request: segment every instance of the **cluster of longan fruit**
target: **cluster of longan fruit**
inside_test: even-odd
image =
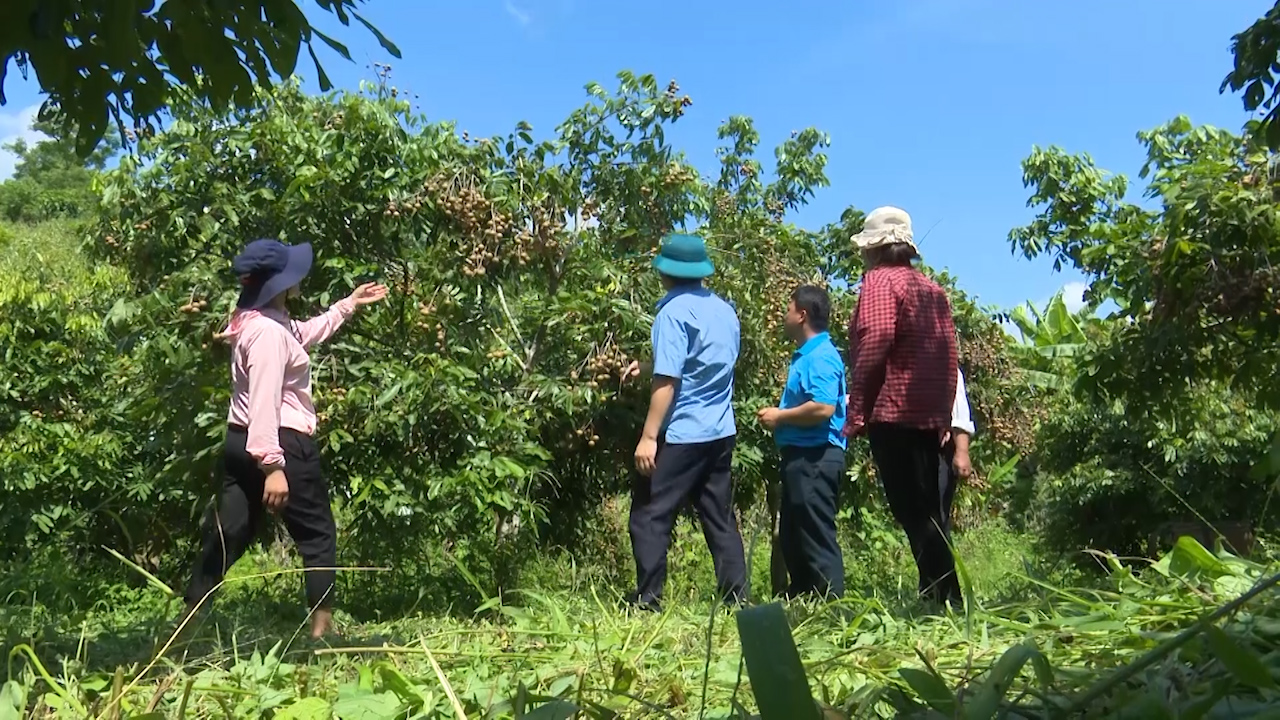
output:
[[[192,314],[200,312],[208,306],[207,300],[197,300],[193,299],[179,307],[179,310],[183,313],[188,314]]]
[[[614,379],[621,379],[630,363],[626,355],[615,344],[610,343],[593,354],[587,361],[584,369],[588,388],[597,389],[601,384]],[[583,374],[576,370],[570,373],[571,380],[578,381]]]
[[[472,185],[456,186],[453,180],[441,173],[432,177],[424,184],[423,191],[433,197],[441,211],[454,222],[463,235],[474,238],[478,236],[480,240],[474,244],[466,259],[463,272],[468,277],[483,276],[487,271],[487,267],[498,260],[498,246],[503,236],[511,232],[514,225],[511,215],[495,207],[481,191]],[[515,253],[516,260],[523,263],[529,258],[522,248]],[[411,201],[415,207],[421,207],[422,198]]]
[[[588,447],[593,448],[601,438],[589,428],[577,428],[575,431],[575,435],[580,438],[586,438]]]
[[[764,204],[766,210],[775,221],[779,221],[784,217],[786,209],[782,202],[772,198],[768,198]]]
[[[673,161],[664,168],[662,180],[665,185],[671,186],[678,185],[693,181],[697,179],[697,173],[691,168],[680,163]]]
[[[714,201],[716,214],[721,217],[729,215],[734,211],[734,205],[732,197],[727,191],[721,190],[715,191],[715,199]]]
[[[403,215],[415,214],[422,209],[423,202],[422,198],[418,197],[414,197],[402,203],[394,200],[389,201],[387,205],[384,209],[383,216],[389,218],[399,218]]]
[[[132,128],[125,128],[124,135],[127,141],[131,143],[136,141],[139,138],[143,138],[154,137],[155,133],[155,129],[145,126],[139,126]]]
[[[667,101],[675,102],[680,89],[680,87],[674,79],[670,81],[665,93]],[[686,108],[692,105],[692,100],[687,94],[679,99],[679,105],[676,107],[675,114],[677,118],[682,116]]]
[[[343,111],[339,111],[326,121],[324,128],[326,130],[332,130],[336,128],[339,128],[345,124],[345,114]]]

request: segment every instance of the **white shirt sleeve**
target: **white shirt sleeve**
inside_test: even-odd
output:
[[[961,431],[971,436],[976,433],[976,428],[972,419],[970,406],[968,401],[964,377],[962,372],[957,369],[957,383],[956,394],[953,405],[951,425],[954,430]]]

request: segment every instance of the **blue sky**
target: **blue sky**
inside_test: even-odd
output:
[[[585,99],[583,84],[594,79],[610,87],[621,68],[677,81],[695,103],[669,136],[704,173],[714,171],[715,126],[732,113],[755,117],[770,166],[772,146],[797,128],[813,125],[832,135],[828,173],[832,184],[793,219],[813,228],[834,219],[850,203],[868,212],[878,205],[895,204],[912,214],[927,262],[956,274],[962,287],[989,304],[1007,308],[1028,299],[1041,303],[1062,287],[1078,298],[1079,276],[1054,273],[1048,262],[1027,262],[1011,255],[1006,233],[1030,217],[1019,164],[1035,143],[1088,152],[1105,168],[1135,176],[1143,158],[1134,134],[1185,113],[1194,121],[1238,129],[1247,118],[1237,97],[1217,93],[1222,77],[1230,70],[1229,38],[1267,11],[1271,0],[1078,0],[1068,3],[1025,0],[912,0],[681,2],[655,0],[641,6],[580,0],[474,0],[441,4],[424,0],[370,0],[364,14],[400,46],[404,59],[391,60],[360,25],[345,28],[313,11],[316,24],[347,43],[357,61],[350,64],[325,47],[319,53],[336,86],[350,88],[372,76],[369,62],[392,62],[395,85],[420,96],[421,109],[431,119],[454,119],[474,136],[504,133],[522,119],[544,135]],[[0,139],[21,135],[39,98],[36,87],[9,73],[8,105],[0,109]],[[314,71],[304,57],[298,69],[314,88]],[[0,176],[7,173],[12,161],[0,158]]]

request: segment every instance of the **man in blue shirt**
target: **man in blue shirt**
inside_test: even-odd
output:
[[[828,332],[830,301],[826,290],[806,284],[793,291],[784,320],[785,331],[798,348],[792,355],[788,377],[779,406],[761,409],[757,419],[773,433],[781,455],[782,490],[781,494],[779,540],[790,579],[787,596],[811,594],[839,597],[844,593],[844,569],[835,524],[840,482],[844,479],[846,441],[843,435],[847,403],[845,365]]]
[[[740,327],[734,307],[703,286],[702,280],[715,271],[701,237],[678,234],[665,237],[653,263],[667,292],[659,303],[651,334],[653,356],[651,397],[643,432],[634,454],[638,472],[633,488],[629,527],[637,573],[637,588],[630,601],[646,609],[658,610],[666,577],[667,551],[678,510],[690,500],[698,513],[713,559],[721,598],[734,603],[746,600],[746,572],[742,539],[732,511],[731,463],[737,433],[733,410],[734,370],[739,351]],[[627,375],[640,374],[639,364],[633,364]]]

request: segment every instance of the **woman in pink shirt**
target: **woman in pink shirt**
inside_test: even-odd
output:
[[[314,435],[317,420],[311,396],[308,348],[329,338],[359,307],[382,300],[388,289],[376,283],[364,284],[322,314],[304,322],[292,320],[285,309],[285,298],[298,295],[298,286],[311,269],[313,254],[310,244],[288,245],[269,239],[251,242],[232,263],[243,289],[228,329],[220,337],[232,343],[232,394],[222,466],[223,480],[215,517],[205,524],[202,551],[185,596],[189,615],[222,580],[226,572],[247,549],[262,522],[264,510],[280,513],[303,558],[306,593],[312,613],[311,636],[319,639],[331,625],[336,557],[336,527]]]

